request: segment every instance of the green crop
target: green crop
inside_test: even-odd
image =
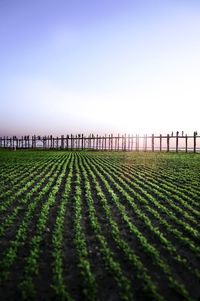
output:
[[[18,151],[14,152],[10,151],[0,151],[0,294],[2,300],[48,300],[69,301],[82,300],[95,301],[114,300],[118,301],[151,300],[198,300],[200,296],[199,282],[200,278],[200,228],[199,224],[200,212],[200,154],[150,153],[63,151]]]

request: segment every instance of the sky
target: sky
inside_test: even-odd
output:
[[[59,135],[85,133],[83,134],[123,133],[138,134],[153,133],[169,133],[182,130],[188,134],[199,130],[200,94],[200,0],[189,0],[77,0],[0,0],[0,135]]]

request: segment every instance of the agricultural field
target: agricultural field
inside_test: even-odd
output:
[[[200,222],[200,154],[104,152],[30,151],[6,151],[0,150],[0,300],[89,300],[105,301],[132,300],[200,300]]]

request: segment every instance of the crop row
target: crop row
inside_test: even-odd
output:
[[[78,300],[100,301],[109,299],[130,301],[139,300],[197,300],[200,293],[198,286],[200,278],[199,266],[200,240],[198,220],[200,216],[197,184],[199,180],[194,176],[199,164],[196,156],[193,163],[194,171],[189,166],[190,159],[186,155],[176,161],[173,155],[124,154],[93,152],[38,152],[30,152],[30,161],[27,152],[15,152],[5,153],[5,163],[0,157],[1,172],[0,201],[0,287],[3,298],[7,300],[65,300],[69,301]],[[182,184],[176,186],[179,180],[192,181],[188,193]],[[188,178],[181,176],[177,176],[188,167]]]

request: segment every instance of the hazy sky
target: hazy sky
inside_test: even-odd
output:
[[[164,133],[179,130],[183,130],[189,133],[199,129],[200,99],[200,0],[69,0],[36,0],[32,1],[14,0],[0,0],[0,135],[52,134],[57,135],[71,133],[108,133],[112,132],[129,133]]]

